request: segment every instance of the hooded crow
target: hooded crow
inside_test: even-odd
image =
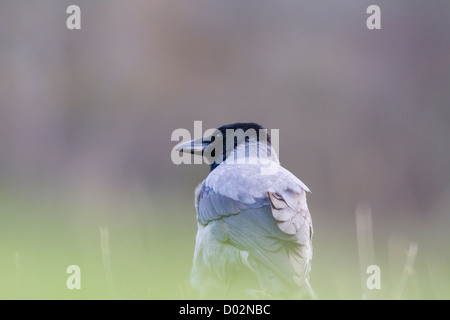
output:
[[[197,213],[198,229],[190,281],[193,288],[204,298],[225,291],[236,276],[246,268],[256,275],[260,288],[252,291],[266,298],[313,298],[313,293],[308,280],[312,256],[312,240],[313,230],[311,218],[306,199],[307,186],[290,172],[281,166],[266,129],[255,123],[235,123],[222,126],[209,136],[182,143],[176,147],[178,151],[201,155],[210,165],[210,174],[195,190],[195,206]]]

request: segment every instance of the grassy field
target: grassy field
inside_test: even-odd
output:
[[[190,291],[188,282],[196,231],[196,224],[192,198],[177,199],[177,203],[161,197],[119,197],[106,199],[95,195],[84,199],[10,195],[4,192],[0,195],[0,299],[182,299],[194,297]],[[369,275],[361,272],[355,221],[339,215],[313,211],[314,231],[314,256],[310,281],[319,299],[443,299],[450,299],[450,236],[447,231],[449,223],[448,214],[435,215],[433,219],[416,218],[383,220],[373,213],[374,260],[381,270],[381,290],[367,290],[364,283]],[[67,275],[66,268],[70,265],[79,265],[81,272],[81,290],[69,290],[66,285]],[[413,262],[407,265],[407,252],[412,243],[417,243],[418,250]],[[229,298],[243,298],[238,294]]]

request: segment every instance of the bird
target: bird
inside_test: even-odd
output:
[[[189,141],[182,142],[175,148],[180,152],[203,156],[204,161],[210,165],[210,172],[204,181],[199,184],[195,190],[195,207],[197,215],[197,230],[193,261],[190,277],[190,285],[201,298],[209,297],[219,292],[226,292],[241,272],[249,272],[255,276],[257,288],[248,288],[248,292],[251,297],[280,299],[315,298],[314,292],[309,282],[309,274],[311,270],[313,226],[306,199],[306,193],[310,192],[309,188],[291,172],[281,166],[267,130],[255,122],[239,122],[219,127],[210,135]]]

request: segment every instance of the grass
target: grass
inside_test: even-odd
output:
[[[183,299],[192,297],[188,284],[194,246],[196,227],[193,199],[183,198],[175,202],[160,197],[136,198],[112,198],[107,201],[103,200],[82,201],[73,198],[45,199],[38,197],[23,197],[0,194],[0,299]],[[443,232],[449,224],[445,215],[435,219],[409,219],[406,225],[404,219],[384,220],[373,212],[370,217],[372,221],[371,228],[358,235],[353,214],[342,218],[338,215],[330,215],[312,210],[315,229],[311,283],[319,299],[360,299],[364,297],[378,299],[450,299],[450,276],[449,235]],[[365,278],[363,264],[373,261],[381,268],[381,289],[368,291],[364,286]],[[73,264],[81,268],[81,290],[69,290],[66,286],[66,267]],[[367,226],[367,215],[358,224]],[[369,253],[370,261],[362,259],[364,253]]]

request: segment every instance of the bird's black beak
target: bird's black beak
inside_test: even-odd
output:
[[[181,143],[176,148],[177,151],[194,154],[201,155],[203,155],[203,152],[206,147],[210,144],[211,144],[211,137],[203,137],[201,138]]]

